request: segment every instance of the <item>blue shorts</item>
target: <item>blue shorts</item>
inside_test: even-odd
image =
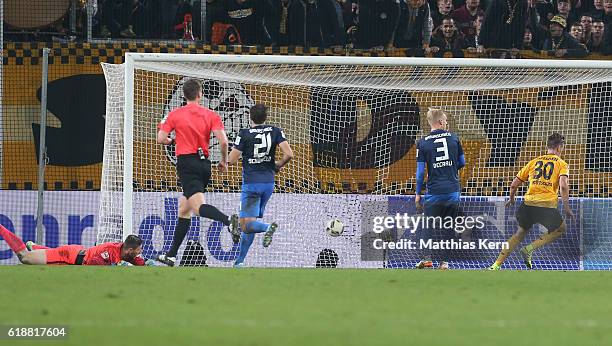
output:
[[[262,218],[264,213],[265,207],[273,192],[274,188],[274,183],[251,183],[242,185],[240,218],[244,218],[247,217]]]

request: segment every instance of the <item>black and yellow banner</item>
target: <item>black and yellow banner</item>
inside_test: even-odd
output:
[[[249,126],[245,111],[253,102],[265,102],[272,108],[272,121],[285,129],[297,154],[292,166],[280,175],[280,190],[290,192],[412,193],[414,188],[415,162],[415,140],[428,129],[424,116],[429,107],[442,107],[451,114],[450,127],[462,140],[468,164],[461,176],[465,193],[475,195],[505,195],[510,181],[521,165],[544,150],[545,136],[554,131],[563,132],[568,139],[567,160],[569,164],[574,195],[584,197],[612,197],[612,152],[607,144],[612,118],[608,111],[612,90],[608,85],[474,92],[449,92],[432,94],[427,92],[372,92],[356,96],[336,91],[334,97],[329,97],[324,90],[294,89],[212,81],[205,81],[205,90],[216,90],[205,98],[223,117],[230,137],[240,127]],[[237,47],[127,43],[85,44],[51,44],[49,74],[46,185],[51,190],[96,190],[100,188],[106,107],[106,85],[100,62],[122,64],[125,52],[312,55],[407,56],[406,50],[379,51],[254,47]],[[42,49],[47,44],[27,43],[8,43],[4,46],[2,113],[2,189],[36,189],[40,103]],[[176,183],[168,153],[154,142],[155,127],[145,134],[136,136],[135,151],[136,163],[145,173],[136,176],[136,187],[145,190],[171,189]],[[156,112],[153,124],[163,117],[174,97],[181,77],[163,76],[164,83],[153,84],[156,76],[151,75],[151,87],[136,99],[137,106]],[[239,187],[239,174],[236,168],[230,175],[215,176],[213,189],[231,192]],[[547,54],[520,52],[524,58],[552,58]],[[465,52],[465,57],[482,57],[474,53]]]

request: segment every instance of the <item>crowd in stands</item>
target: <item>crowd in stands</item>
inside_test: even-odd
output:
[[[448,52],[458,56],[463,49],[481,51],[488,48],[503,49],[510,51],[527,49],[548,51],[559,57],[580,57],[592,52],[612,54],[612,28],[607,29],[612,15],[612,0],[204,0],[206,4],[206,41],[221,44],[324,47],[347,46],[365,49],[408,48],[418,52],[443,55]],[[98,0],[98,37],[157,38],[166,39],[191,37],[183,34],[188,24],[194,39],[201,39],[201,0],[189,1]]]
[[[202,7],[206,7],[205,20],[206,42],[217,44],[234,44],[271,46],[350,47],[364,49],[408,48],[414,55],[425,54],[461,56],[463,50],[480,52],[486,49],[499,49],[514,53],[519,50],[547,51],[558,57],[580,57],[592,52],[612,55],[612,0],[98,0],[93,11],[93,38],[154,39],[185,39],[202,40]]]

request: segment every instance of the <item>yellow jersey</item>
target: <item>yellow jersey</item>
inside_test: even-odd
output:
[[[553,154],[547,154],[538,157],[532,160],[517,173],[517,178],[524,182],[529,182],[529,187],[527,192],[524,197],[524,202],[526,205],[551,208],[558,208],[558,193],[560,176],[569,176],[568,164],[558,156]]]

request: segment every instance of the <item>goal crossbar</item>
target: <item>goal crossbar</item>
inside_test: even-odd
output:
[[[279,65],[288,64],[313,65],[352,65],[375,66],[420,66],[443,67],[479,67],[502,68],[540,68],[589,69],[612,69],[612,61],[590,60],[514,59],[449,58],[403,57],[367,57],[345,56],[291,56],[269,55],[240,55],[218,54],[185,54],[163,53],[126,53],[126,66],[131,63],[136,64],[140,62],[208,62],[238,64],[275,64]]]

